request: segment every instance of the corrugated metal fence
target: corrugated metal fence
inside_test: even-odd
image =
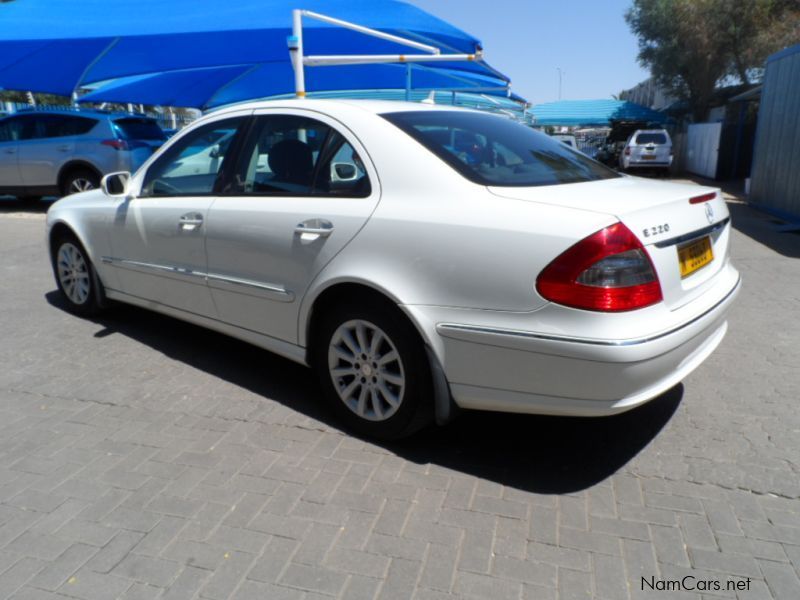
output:
[[[767,63],[758,118],[752,172],[750,201],[777,215],[794,220],[800,219],[800,44],[770,56]]]

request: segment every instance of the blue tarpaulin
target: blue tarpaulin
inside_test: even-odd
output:
[[[288,61],[254,66],[217,67],[185,71],[176,71],[119,79],[81,97],[79,101],[84,103],[119,102],[134,102],[155,105],[191,107],[206,109],[243,100],[273,96],[276,89],[284,91],[293,89],[293,71]],[[403,89],[406,81],[406,65],[374,65],[370,64],[317,68],[312,70],[307,82],[307,90],[311,92],[341,90],[343,81],[360,82],[365,89]],[[440,68],[433,69],[413,67],[411,90],[445,89],[454,91],[483,90],[494,88],[495,92],[505,94],[503,81],[474,74]]]
[[[667,120],[667,115],[632,102],[609,99],[599,99],[597,100],[566,100],[539,104],[531,108],[536,125],[571,126],[608,126],[612,120],[643,121],[664,124]]]
[[[438,47],[445,53],[477,53],[481,48],[480,41],[418,8],[393,0],[304,0],[296,6],[281,0],[238,0],[226,3],[215,0],[106,0],[17,0],[0,4],[0,88],[45,92],[68,95],[81,85],[137,76],[182,71],[163,77],[176,87],[176,105],[198,106],[197,99],[203,96],[219,105],[226,98],[243,99],[243,94],[254,93],[253,98],[290,92],[293,88],[286,38],[290,34],[292,7],[310,10]],[[304,20],[305,54],[418,54],[423,52],[314,20]],[[334,80],[338,89],[360,89],[384,87],[387,81],[398,82],[401,69],[392,64],[342,67],[307,67],[307,89],[330,89]],[[472,78],[485,78],[489,86],[505,85],[509,80],[480,60],[472,62],[432,63],[428,64]],[[124,101],[149,103],[144,97],[152,91],[152,79],[145,77],[136,82],[129,80],[118,85],[132,85],[143,94],[141,98],[129,97]],[[195,99],[189,104],[179,103],[181,93]],[[432,77],[415,68],[414,77]]]

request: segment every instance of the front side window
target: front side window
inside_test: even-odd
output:
[[[324,123],[308,118],[292,115],[257,116],[255,127],[244,144],[229,193],[235,195],[286,196],[331,196],[364,197],[370,194],[369,180],[362,161],[351,145],[336,131]]]
[[[382,114],[384,118],[412,137],[470,181],[486,186],[537,186],[584,182],[620,177],[617,173],[553,138],[514,121],[493,115],[475,112],[441,110],[437,111],[412,111]]]
[[[178,140],[159,157],[147,171],[142,190],[142,196],[204,195],[214,194],[217,183],[223,172],[226,157],[245,119],[244,117],[223,120],[203,126],[188,133]]]

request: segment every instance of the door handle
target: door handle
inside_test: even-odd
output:
[[[323,219],[309,219],[297,225],[294,230],[296,234],[301,235],[305,234],[310,235],[315,235],[321,237],[326,237],[330,236],[334,229],[333,225],[330,221]]]
[[[69,152],[71,149],[71,147],[67,145],[61,145],[63,146],[59,146],[57,149],[62,152]]]
[[[201,226],[203,222],[203,218],[201,214],[197,213],[190,213],[184,215],[179,218],[179,226],[182,230],[189,231],[193,231]]]

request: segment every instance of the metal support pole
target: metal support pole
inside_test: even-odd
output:
[[[287,41],[288,41],[292,65],[294,69],[295,79],[295,97],[302,98],[306,96],[304,69],[303,39],[302,22],[303,10],[295,9],[292,11],[293,23],[293,33]]]
[[[410,63],[406,63],[406,70],[405,93],[405,100],[410,102],[411,98],[412,73],[412,66]]]

